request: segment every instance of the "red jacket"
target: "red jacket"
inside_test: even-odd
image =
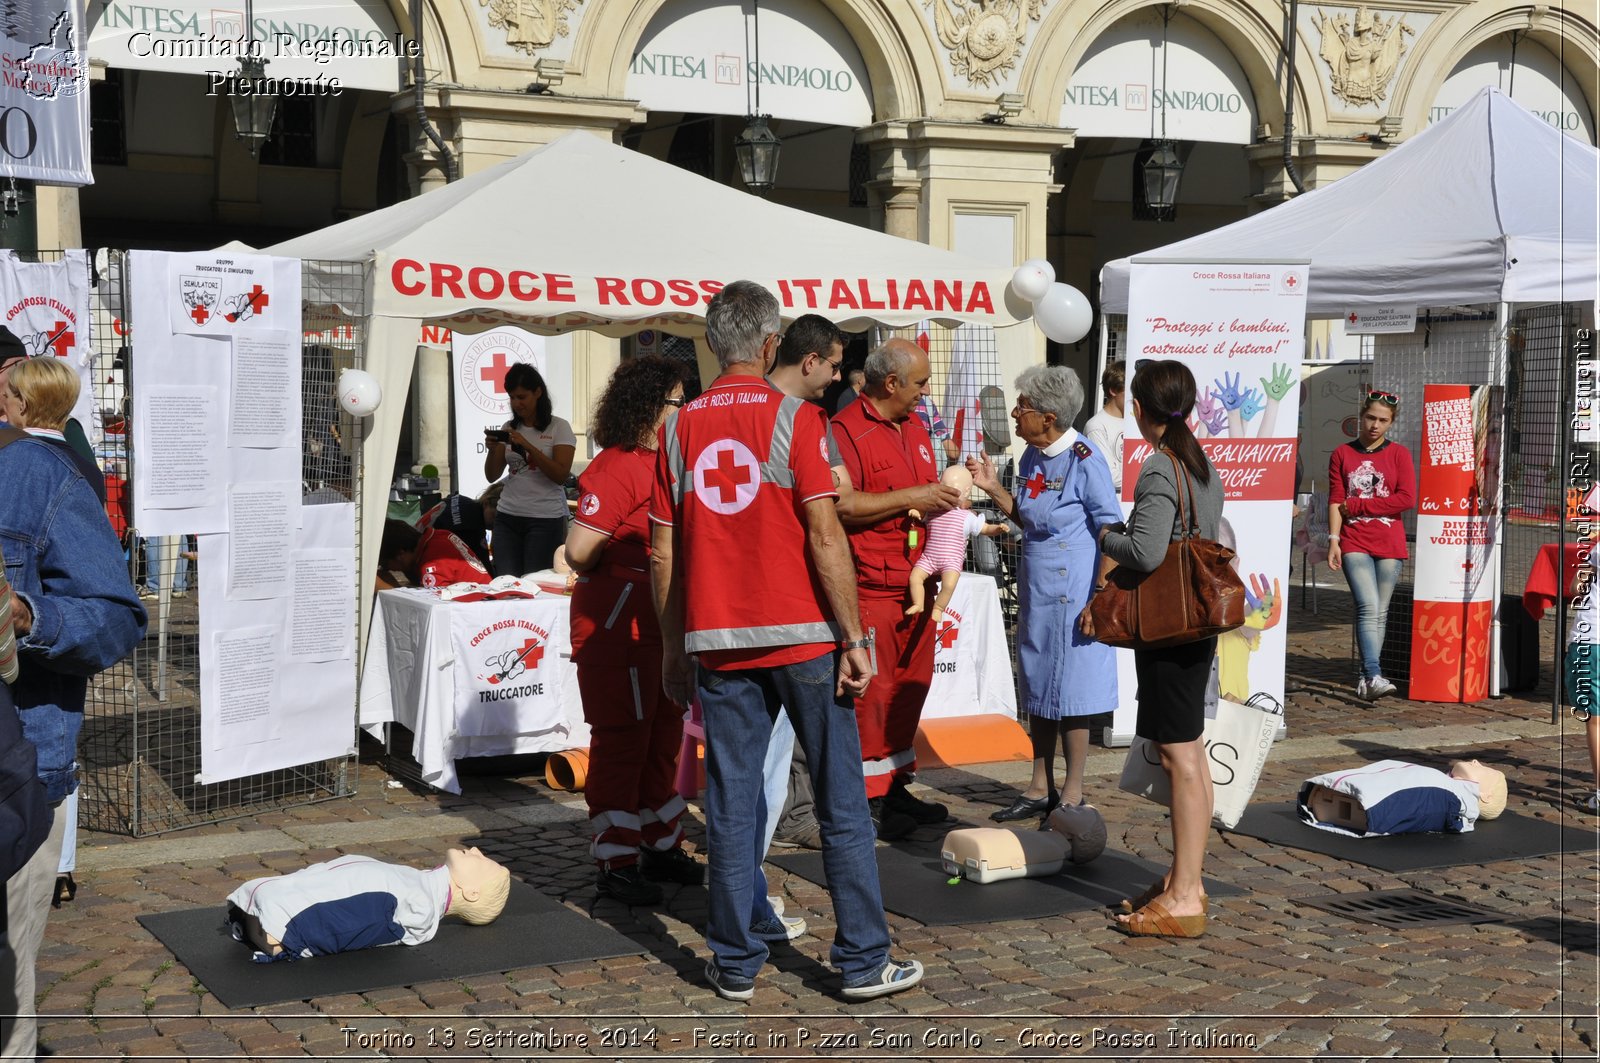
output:
[[[895,424],[879,415],[865,395],[835,416],[832,423],[835,440],[855,490],[878,494],[935,482],[939,479],[931,436],[916,415]],[[904,596],[910,573],[922,551],[927,531],[918,524],[917,547],[909,545],[913,523],[907,516],[889,518],[869,526],[847,528],[863,593],[875,596]]]

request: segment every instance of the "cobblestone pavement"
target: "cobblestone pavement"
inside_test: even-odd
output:
[[[933,928],[890,914],[898,951],[928,965],[923,987],[862,1006],[841,1003],[825,961],[834,924],[825,891],[768,865],[772,889],[811,924],[811,934],[775,951],[749,1006],[721,1001],[704,985],[704,892],[672,886],[659,909],[630,909],[594,897],[582,799],[550,791],[538,777],[469,776],[461,798],[398,784],[374,758],[360,765],[357,796],[149,839],[81,835],[77,900],[52,913],[39,969],[42,1044],[58,1058],[617,1058],[668,1054],[682,1058],[894,1058],[1527,1059],[1597,1058],[1597,851],[1397,875],[1232,834],[1213,834],[1206,873],[1249,892],[1215,902],[1206,936],[1197,940],[1128,939],[1110,930],[1103,911],[1036,920]],[[535,887],[635,940],[642,954],[239,1011],[225,1009],[134,920],[140,914],[215,905],[240,881],[354,851],[422,866],[458,842],[477,844]],[[1594,830],[1574,801],[1590,786],[1581,730],[1568,719],[1552,725],[1548,681],[1530,695],[1471,706],[1356,702],[1349,689],[1348,600],[1323,590],[1321,615],[1291,615],[1289,736],[1275,747],[1256,799],[1287,800],[1307,775],[1388,755],[1443,767],[1452,758],[1474,755],[1508,770],[1512,810]],[[1505,914],[1499,923],[1390,930],[1295,904],[1295,897],[1407,886],[1477,903]],[[1111,826],[1112,845],[1158,863],[1167,859],[1164,811],[1115,789],[1122,751],[1093,750],[1090,793]],[[926,771],[920,781],[946,796],[956,814],[980,823],[1026,781],[1027,765],[1012,763]],[[689,821],[691,850],[703,840],[698,807]]]

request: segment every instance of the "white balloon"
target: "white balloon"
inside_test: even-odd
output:
[[[338,380],[337,395],[340,408],[346,412],[359,417],[369,416],[380,406],[382,399],[382,389],[377,379],[365,370],[347,369],[342,372]]]
[[[1053,268],[1047,260],[1033,259],[1024,262],[1014,273],[1011,283],[1011,290],[1020,298],[1027,302],[1032,303],[1045,295],[1055,276]]]
[[[1093,313],[1087,298],[1073,287],[1062,283],[1052,283],[1045,294],[1033,303],[1034,319],[1046,336],[1059,343],[1076,343],[1087,335],[1093,325]]]

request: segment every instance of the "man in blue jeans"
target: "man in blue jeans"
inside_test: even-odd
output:
[[[853,565],[838,517],[821,410],[776,389],[765,380],[781,337],[778,301],[761,286],[740,280],[719,291],[707,308],[707,341],[723,372],[703,394],[670,417],[662,428],[651,508],[653,589],[663,637],[663,684],[667,695],[685,703],[694,692],[695,656],[707,751],[706,813],[710,854],[707,979],[724,999],[748,1001],[769,949],[751,930],[763,762],[779,707],[786,708],[813,777],[826,873],[838,924],[831,955],[847,999],[868,999],[912,987],[923,977],[920,963],[889,959],[889,933],[883,913],[852,698],[864,690],[871,675],[871,642],[861,630]]]
[[[37,769],[49,802],[57,808],[49,838],[6,884],[4,913],[0,923],[0,1057],[31,1060],[36,1056],[35,961],[42,940],[67,825],[59,806],[76,786],[75,755],[89,678],[124,657],[143,635],[147,618],[130,581],[119,544],[97,497],[69,454],[45,441],[0,427],[0,547],[14,596],[11,613],[20,671],[11,693],[25,736],[37,748]]]

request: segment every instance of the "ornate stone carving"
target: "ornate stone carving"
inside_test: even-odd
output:
[[[1351,106],[1375,105],[1386,99],[1389,82],[1393,79],[1406,48],[1404,36],[1415,36],[1415,30],[1404,22],[1404,14],[1386,18],[1371,13],[1366,5],[1357,7],[1353,27],[1349,16],[1342,14],[1329,16],[1319,9],[1315,22],[1321,34],[1320,54],[1331,70],[1333,91],[1338,98]]]
[[[570,31],[566,15],[580,5],[583,0],[479,0],[480,5],[488,8],[488,20],[490,27],[505,30],[507,43],[510,47],[529,55],[553,43],[556,37],[567,37]]]
[[[936,31],[941,42],[950,52],[953,69],[972,85],[987,86],[995,84],[1015,65],[1021,53],[1028,21],[1038,21],[1048,0],[923,0],[934,9]]]

